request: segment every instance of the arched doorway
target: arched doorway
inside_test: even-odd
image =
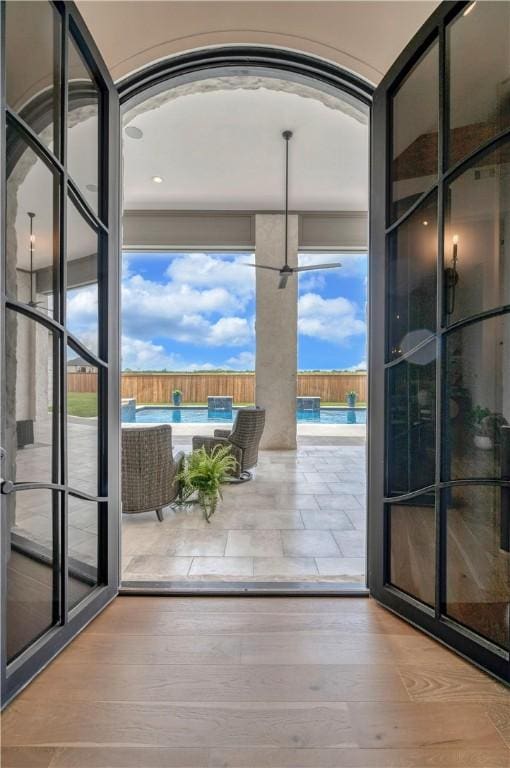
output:
[[[139,256],[140,251],[179,252],[178,244],[195,244],[195,250],[219,251],[221,244],[235,252],[235,245],[255,250],[261,263],[272,257],[273,241],[263,253],[262,215],[275,219],[282,206],[282,174],[280,150],[282,119],[296,120],[296,152],[292,180],[293,212],[299,234],[297,247],[306,263],[353,257],[352,251],[366,251],[368,168],[368,127],[371,86],[336,68],[301,55],[261,48],[224,48],[198,52],[164,62],[119,85],[123,101],[126,180],[125,184],[124,247]],[[302,466],[301,482],[285,495],[282,490],[294,480],[283,473],[281,493],[262,494],[257,506],[282,506],[281,524],[268,512],[266,526],[247,511],[243,520],[218,532],[218,550],[222,548],[221,535],[228,534],[221,559],[210,546],[199,547],[179,532],[179,547],[168,558],[178,553],[174,566],[185,568],[184,557],[191,557],[187,582],[180,570],[174,578],[157,577],[157,565],[164,571],[163,558],[143,545],[142,525],[125,516],[128,564],[126,589],[170,589],[269,591],[336,589],[346,592],[365,587],[365,476],[364,437],[349,435],[336,455],[332,447],[336,435],[329,436],[331,452],[318,467],[319,456],[308,456],[309,466]],[[266,361],[256,369],[257,405],[264,407],[268,421],[260,448],[285,450],[296,447],[295,391],[286,382],[296,378],[296,350],[292,350],[293,331],[285,335],[296,320],[297,295],[291,296],[292,285],[286,292],[272,291],[274,281],[262,286],[257,271],[257,307],[272,298],[264,313],[257,311],[257,358]],[[346,422],[345,397],[353,385],[347,371],[336,375],[342,364],[331,355],[331,389],[312,390],[319,380],[310,371],[307,394],[320,395],[328,408],[320,411],[332,427],[336,419]],[[166,419],[172,426],[174,440],[187,426],[176,422],[193,414],[192,408],[176,414],[166,398],[149,402],[161,408],[137,408],[135,420]],[[360,169],[366,169],[365,197],[354,192],[356,174],[351,174],[351,190],[346,183],[347,167],[337,165],[338,156],[358,158]],[[309,187],[342,190],[320,205],[301,191],[307,180],[302,164],[317,162]],[[238,579],[220,570],[225,579],[189,580],[190,575],[203,573],[203,567],[232,567],[247,569]],[[124,397],[144,404],[145,395],[136,381],[144,376],[131,370],[124,378]],[[188,383],[183,376],[163,377],[162,391],[183,387],[187,407],[198,403],[190,398]],[[259,166],[264,166],[267,180],[264,196],[258,195],[250,176],[256,176]],[[299,306],[312,302],[333,308],[333,302],[353,305],[342,298],[326,300],[311,292]],[[278,575],[269,572],[265,583],[261,576],[265,554],[273,554],[273,568],[288,569]],[[363,141],[354,144],[342,120],[363,126]],[[244,186],[232,172],[226,147],[246,173]],[[203,147],[204,131],[194,138],[194,122],[202,116],[207,125],[207,149]],[[349,413],[355,423],[366,416],[366,394],[362,395],[358,413]],[[190,177],[201,184],[198,209],[194,208]],[[158,169],[157,185],[151,194],[149,175],[142,168]],[[364,330],[365,297],[353,325]],[[291,100],[310,105],[298,118]],[[171,511],[163,526],[182,525]],[[318,437],[310,437],[310,452],[322,449]],[[240,213],[246,221],[246,234],[239,241]],[[339,455],[352,440],[353,457]],[[266,534],[268,551],[253,540]],[[343,318],[331,315],[325,323],[339,322],[338,339]],[[212,527],[222,525],[219,513],[208,530],[213,540]],[[131,308],[133,291],[131,283],[125,297]],[[210,395],[235,395],[235,391],[213,391]],[[270,162],[260,153],[258,144],[271,154]],[[279,342],[291,360],[277,354]],[[280,403],[271,402],[268,392],[279,395]],[[187,101],[196,103],[192,110],[179,106]],[[258,500],[240,496],[239,505]],[[288,428],[281,413],[291,411]],[[307,484],[305,474],[313,474],[316,482]],[[235,233],[229,228],[228,219],[236,220]],[[238,395],[236,403],[256,400]],[[131,542],[131,528],[137,528],[136,541]],[[329,119],[327,112],[339,116],[336,124]],[[245,530],[257,527],[246,542]],[[322,157],[312,150],[322,143]],[[195,434],[204,434],[198,422]],[[338,479],[334,489],[326,483]],[[197,165],[195,154],[207,170]],[[215,179],[213,191],[209,186],[211,177]],[[243,151],[253,164],[244,162]],[[158,143],[158,153],[149,150]],[[341,506],[350,506],[350,516]],[[225,285],[231,280],[225,271]],[[266,106],[271,95],[273,107]],[[126,327],[135,325],[130,317]],[[228,182],[234,191],[223,188]],[[145,141],[149,149],[139,149]],[[313,227],[316,235],[306,235]],[[355,228],[362,235],[352,236]],[[274,112],[276,103],[282,113]],[[243,114],[244,122],[235,113]]]

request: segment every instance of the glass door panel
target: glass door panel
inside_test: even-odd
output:
[[[452,480],[480,478],[510,480],[510,457],[507,437],[510,420],[510,315],[505,314],[469,324],[446,335],[445,377],[446,389],[443,446],[444,480]]]
[[[98,555],[99,551],[98,503],[70,495],[68,499],[68,536],[69,558],[68,562],[69,574],[69,586],[68,593],[69,609],[73,608],[91,592],[99,583]]]
[[[510,63],[507,54],[510,43],[510,4],[490,1],[472,3],[469,12],[460,14],[447,28],[450,72],[449,87],[450,96],[449,107],[449,165],[454,164],[474,151],[482,144],[510,126]],[[482,55],[481,47],[485,48]],[[480,50],[480,55],[475,55]]]
[[[10,480],[20,483],[58,483],[58,398],[54,388],[53,372],[58,364],[58,336],[43,324],[21,313],[8,309],[5,316],[6,334],[5,353],[9,364],[6,370],[5,392],[8,411],[6,418],[6,435],[5,444],[8,460],[13,462],[8,471]]]
[[[457,486],[446,494],[447,518],[446,613],[452,618],[503,648],[510,650],[508,614],[510,602],[510,543],[508,539],[508,529],[510,517],[510,488],[482,485]]]
[[[67,355],[67,459],[68,483],[71,488],[93,496],[98,495],[99,437],[99,381],[98,368],[77,355],[77,351],[68,346]],[[81,376],[77,377],[69,369],[75,367],[78,360],[78,367],[85,367],[90,375],[87,378],[88,391],[82,392]],[[81,383],[77,392],[76,381]]]
[[[392,235],[389,242],[388,267],[389,279],[388,312],[388,342],[387,359],[392,360],[410,351],[435,333],[436,323],[437,280],[437,203],[436,194],[421,204]]]
[[[118,303],[118,198],[115,190],[118,179],[119,105],[117,92],[73,4],[37,2],[0,3],[1,68],[7,61],[7,105],[0,125],[7,128],[0,137],[5,154],[3,211],[0,286],[2,293],[0,320],[3,335],[0,422],[1,494],[3,614],[8,620],[2,623],[2,703],[10,699],[116,595],[119,577],[118,558],[119,516],[118,481],[118,369],[115,352]],[[72,376],[78,365],[89,369],[92,392],[75,391]],[[108,195],[101,195],[101,219],[97,218],[98,193],[111,179]],[[63,41],[62,30],[70,30]]]
[[[438,106],[439,100],[438,77],[439,60],[438,45],[435,41],[412,69],[392,98],[391,108],[393,113],[391,150],[392,154],[391,172],[392,194],[391,216],[392,220],[398,219],[437,180],[438,140]]]
[[[436,343],[434,339],[412,355],[387,369],[387,454],[389,458],[387,466],[387,496],[395,496],[409,493],[433,484],[435,475],[435,425]]]
[[[49,2],[43,0],[31,1],[9,2],[5,3],[6,49],[5,53],[6,67],[6,104],[21,117],[37,135],[43,145],[58,154],[58,149],[54,145],[59,133],[61,95],[59,58],[60,50],[61,21],[60,16]]]
[[[445,222],[444,263],[447,270],[445,311],[447,324],[452,324],[466,318],[510,303],[510,144],[505,144],[495,151],[484,155],[470,166],[447,187],[447,213]]]
[[[58,494],[48,490],[37,490],[17,491],[9,495],[6,506],[9,523],[7,558],[7,604],[6,629],[7,661],[11,662],[58,621],[58,569],[58,553],[55,522],[58,518]]]
[[[68,166],[70,174],[94,212],[98,212],[99,173],[100,103],[100,91],[72,37],[68,41],[68,105],[67,125],[68,147]],[[82,151],[85,146],[87,151]]]
[[[99,308],[98,257],[100,249],[100,239],[97,231],[86,219],[69,197],[67,203],[67,245],[66,252],[67,286],[66,304],[68,329],[78,341],[82,343],[95,355],[99,355]]]
[[[509,194],[510,120],[507,47],[510,15],[508,3],[442,3],[415,37],[376,90],[374,99],[371,211],[370,350],[369,531],[370,590],[379,601],[504,680],[510,680],[510,530],[509,507],[510,481],[510,285],[507,252],[510,241]]]
[[[411,499],[388,505],[390,550],[390,565],[389,582],[413,597],[431,606],[435,605],[435,493],[416,496]]]
[[[5,288],[8,297],[28,305],[57,320],[58,307],[55,300],[59,276],[58,252],[59,222],[59,201],[60,189],[58,173],[28,141],[14,123],[10,121],[7,130],[9,169],[6,186],[6,220],[7,224]]]

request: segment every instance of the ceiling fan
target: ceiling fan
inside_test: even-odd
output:
[[[278,288],[283,290],[286,286],[289,278],[293,274],[301,272],[328,269],[336,269],[342,266],[340,262],[317,264],[308,266],[294,267],[289,266],[288,261],[288,227],[289,215],[288,208],[289,186],[289,142],[293,134],[291,130],[285,130],[282,134],[285,144],[285,234],[284,257],[284,263],[282,267],[277,267],[260,264],[244,264],[257,269],[265,269],[278,272],[280,276]]]

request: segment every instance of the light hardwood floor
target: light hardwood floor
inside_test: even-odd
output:
[[[2,724],[3,768],[273,768],[510,768],[510,691],[369,600],[348,598],[160,598],[120,597],[86,629],[5,711]]]

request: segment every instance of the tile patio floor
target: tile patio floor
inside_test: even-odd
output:
[[[199,508],[166,507],[162,524],[152,513],[124,516],[122,523],[122,577],[130,581],[181,581],[186,580],[363,582],[365,569],[365,442],[362,436],[335,436],[330,433],[314,436],[299,435],[297,451],[262,451],[252,482],[224,488],[224,497],[210,523],[205,521]],[[15,524],[13,530],[22,537],[45,547],[51,548],[51,495],[49,491],[29,491],[16,494]],[[92,493],[96,481],[95,466],[96,429],[93,421],[75,419],[69,426],[70,449],[69,461],[73,482],[77,487]],[[91,567],[97,564],[97,508],[95,504],[75,498],[69,514],[70,557]],[[49,444],[41,443],[18,452],[18,474],[20,478],[47,479],[50,463]],[[174,450],[191,450],[191,434],[197,429],[192,424],[187,435],[174,430]]]
[[[262,451],[252,482],[224,488],[224,497],[210,523],[205,521],[199,508],[166,507],[164,523],[158,522],[154,513],[124,516],[122,525],[123,579],[128,581],[159,580],[175,581],[192,580],[270,581],[291,580],[318,582],[363,582],[365,577],[365,447],[363,439],[334,437],[314,438],[301,437],[297,451]],[[189,438],[174,437],[174,449],[190,450]]]

